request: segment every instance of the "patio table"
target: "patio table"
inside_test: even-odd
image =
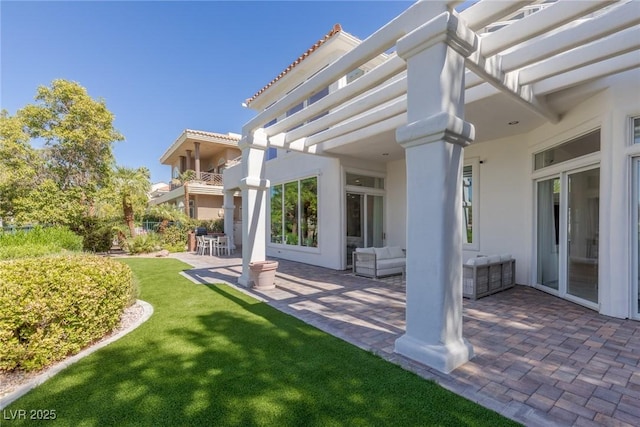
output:
[[[219,236],[215,236],[205,235],[203,237],[206,243],[208,243],[209,247],[209,252],[210,256],[213,256],[213,252],[214,244],[217,243],[218,237]]]

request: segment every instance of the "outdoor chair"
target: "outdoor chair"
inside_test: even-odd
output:
[[[204,236],[196,236],[196,254],[200,255],[204,255],[208,250],[210,253],[210,247],[209,243],[205,238]]]
[[[224,254],[228,255],[230,254],[229,241],[227,236],[220,236],[214,240],[213,243],[213,249],[214,255],[219,256],[224,253]]]

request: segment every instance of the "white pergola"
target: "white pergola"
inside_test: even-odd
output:
[[[561,121],[561,115],[547,104],[546,97],[559,91],[640,66],[640,1],[577,1],[561,0],[553,3],[530,1],[481,1],[459,13],[453,9],[459,1],[419,1],[340,58],[280,99],[245,125],[242,138],[243,270],[239,283],[248,284],[249,262],[265,260],[267,190],[270,182],[265,178],[265,149],[272,147],[321,155],[362,151],[378,136],[395,132],[395,141],[405,150],[407,191],[406,333],[396,341],[396,352],[445,372],[451,371],[471,358],[474,351],[462,336],[462,214],[461,205],[463,148],[474,140],[474,125],[465,121],[465,105],[501,93],[544,120],[553,123]],[[264,125],[356,68],[394,47],[395,51],[386,61],[361,77],[293,115],[265,129]],[[330,114],[311,122],[307,121],[326,111]],[[535,13],[526,14],[527,7],[535,9]]]

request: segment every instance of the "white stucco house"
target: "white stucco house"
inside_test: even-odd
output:
[[[242,128],[242,163],[225,170],[225,208],[232,209],[233,192],[242,190],[243,272],[239,283],[248,284],[248,263],[271,256],[337,269],[347,269],[353,247],[395,245],[407,248],[406,333],[395,343],[397,352],[447,373],[472,357],[474,351],[462,336],[462,263],[478,255],[510,253],[517,261],[516,283],[531,286],[613,317],[640,319],[639,259],[640,139],[640,1],[479,2],[458,13],[455,1],[420,1],[361,42],[337,26],[245,103],[258,114]]]

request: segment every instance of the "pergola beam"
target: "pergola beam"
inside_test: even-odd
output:
[[[533,0],[519,0],[517,1],[494,1],[486,3],[478,2],[461,12],[460,15],[467,24],[470,30],[477,31],[494,22],[512,13],[517,11],[523,7],[534,2]]]
[[[321,143],[339,136],[359,130],[374,124],[379,121],[384,120],[390,117],[406,112],[407,108],[406,94],[385,105],[380,105],[357,118],[347,121],[341,123],[324,131],[306,138],[305,146],[307,147]]]
[[[574,48],[608,36],[612,34],[640,23],[640,2],[632,1],[617,7],[608,13],[586,20],[573,27],[537,39],[512,52],[502,55],[502,69],[506,72],[515,70],[537,62]]]
[[[607,60],[608,59],[640,48],[640,28],[636,27],[619,32],[604,39],[594,42],[555,56],[519,71],[519,80],[520,84],[530,84],[556,75],[561,74],[595,63]]]
[[[353,82],[331,93],[304,109],[284,119],[265,129],[265,133],[269,136],[278,134],[294,127],[299,124],[309,120],[324,112],[341,105],[346,102],[385,82],[398,73],[406,68],[406,63],[394,54],[383,63]]]
[[[511,24],[495,32],[489,34],[483,37],[480,52],[483,57],[490,57],[518,44],[559,27],[573,20],[602,8],[611,4],[611,2],[605,1],[558,1],[550,6]]]
[[[578,69],[543,80],[532,85],[536,94],[542,96],[572,87],[600,78],[619,73],[632,69],[640,67],[640,55],[637,51],[633,51],[602,62],[598,62]]]
[[[521,85],[518,80],[518,76],[515,72],[506,74],[502,72],[499,55],[486,59],[480,53],[484,39],[480,39],[480,48],[473,54],[466,59],[466,64],[468,68],[509,97],[532,110],[537,114],[553,123],[559,122],[559,115],[553,111],[539,98],[535,95],[530,86]]]

